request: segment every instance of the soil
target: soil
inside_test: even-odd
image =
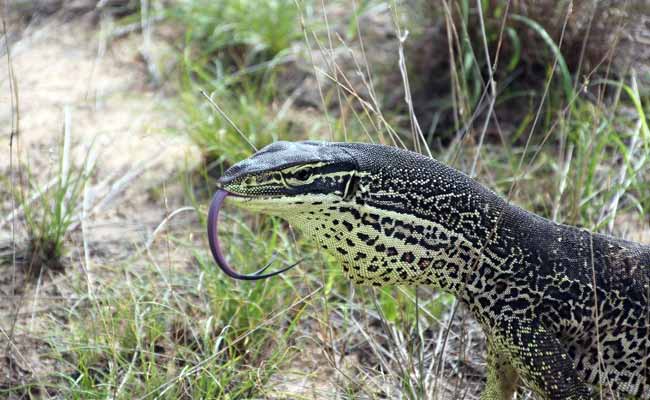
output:
[[[176,112],[172,86],[158,84],[151,74],[151,62],[163,76],[172,72],[171,45],[159,34],[153,35],[150,43],[138,32],[117,38],[111,36],[111,23],[97,20],[96,15],[71,18],[69,13],[56,13],[29,23],[19,20],[9,27],[11,65],[18,88],[20,125],[10,156],[10,129],[13,115],[6,47],[0,65],[0,104],[7,105],[0,108],[0,149],[0,175],[19,180],[16,154],[19,154],[24,177],[28,172],[34,182],[35,190],[55,178],[58,170],[65,117],[69,115],[72,142],[71,157],[73,164],[81,167],[88,154],[96,153],[96,164],[86,195],[93,215],[85,221],[83,236],[80,227],[73,229],[71,243],[88,243],[90,264],[97,270],[147,243],[154,229],[181,199],[179,188],[173,186],[162,197],[155,192],[184,168],[193,166],[199,160],[198,151],[179,134],[183,126]],[[20,269],[22,255],[19,251],[16,262],[0,263],[0,349],[0,388],[30,382],[36,382],[60,369],[52,357],[44,330],[53,319],[66,324],[65,309],[74,299],[69,276],[48,270],[31,280]],[[10,254],[13,236],[19,250],[26,234],[21,218],[10,219],[12,207],[9,192],[13,189],[8,180],[0,189],[0,256]],[[83,268],[78,261],[82,254],[81,248],[71,248],[65,259],[68,268]],[[175,219],[174,223],[186,227],[197,220],[195,216]]]

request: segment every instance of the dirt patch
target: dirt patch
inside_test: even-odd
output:
[[[67,268],[77,270],[85,277],[82,243],[87,243],[91,262],[95,267],[105,265],[146,244],[155,228],[166,215],[179,205],[182,189],[174,188],[165,191],[164,196],[155,196],[148,189],[158,188],[185,167],[194,165],[199,158],[197,150],[174,133],[182,128],[169,87],[156,85],[150,62],[164,75],[170,71],[170,47],[154,36],[146,45],[141,34],[133,34],[116,39],[110,36],[110,26],[87,19],[50,18],[39,24],[29,24],[26,28],[12,31],[11,58],[19,95],[20,126],[19,139],[21,165],[32,175],[32,188],[34,192],[56,176],[66,113],[71,128],[72,144],[71,153],[74,164],[80,167],[90,152],[96,153],[96,166],[87,192],[105,200],[86,222],[83,239],[80,225],[76,225],[65,261]],[[72,287],[79,284],[78,278],[48,271],[34,280],[27,280],[10,264],[0,265],[3,278],[0,284],[0,295],[3,299],[0,306],[0,346],[5,352],[0,361],[0,385],[17,385],[41,381],[61,368],[47,341],[53,320],[65,327],[66,309],[76,302]],[[7,221],[0,229],[0,254],[12,251],[11,232],[15,227],[16,247],[24,246],[25,234],[21,218],[6,220],[11,214],[10,190],[6,186],[0,194],[0,221]],[[12,110],[9,106],[0,108],[0,148],[4,149],[0,161],[0,175],[17,178],[16,169],[9,171],[9,151]],[[0,104],[10,105],[9,70],[4,56],[0,68]],[[180,224],[196,223],[196,218],[186,219]],[[14,168],[17,162],[14,142]],[[132,215],[139,215],[134,223]]]
[[[168,112],[174,109],[175,101],[162,90],[154,88],[141,54],[143,44],[141,35],[133,35],[113,42],[101,31],[102,27],[92,28],[91,22],[70,23],[54,20],[23,32],[21,39],[11,47],[12,61],[20,99],[20,141],[34,168],[43,167],[37,164],[43,159],[53,161],[62,132],[65,108],[69,109],[73,137],[79,145],[76,149],[77,159],[82,159],[89,145],[94,142],[101,148],[98,160],[100,173],[109,173],[118,169],[132,166],[135,161],[148,159],[165,151],[165,155],[161,160],[164,168],[156,171],[162,176],[168,174],[175,162],[187,152],[188,145],[165,133],[181,129],[181,125],[174,113]],[[4,62],[0,69],[1,82],[0,103],[11,104],[7,66]],[[0,112],[0,120],[8,130],[12,109],[5,107]],[[0,146],[8,149],[9,137],[8,132],[0,137]],[[9,157],[1,157],[0,170],[8,169]],[[43,157],[42,151],[54,156]]]

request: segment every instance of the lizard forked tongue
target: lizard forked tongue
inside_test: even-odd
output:
[[[230,193],[222,189],[218,189],[213,198],[209,209],[207,225],[208,240],[211,252],[218,266],[229,276],[235,279],[244,280],[259,280],[274,276],[286,271],[298,265],[301,261],[295,263],[279,270],[265,274],[262,273],[272,264],[273,259],[262,268],[252,274],[241,274],[235,271],[228,263],[225,258],[221,249],[218,233],[219,213],[225,199]]]

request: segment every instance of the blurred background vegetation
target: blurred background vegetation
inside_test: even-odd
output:
[[[64,318],[45,322],[47,333],[38,334],[48,349],[41,355],[56,366],[41,374],[8,374],[0,392],[10,397],[119,398],[477,398],[484,381],[484,346],[481,331],[452,297],[431,288],[360,288],[347,284],[335,262],[280,220],[228,211],[224,231],[231,263],[248,272],[278,253],[281,260],[305,259],[302,266],[280,277],[256,283],[231,281],[214,268],[203,236],[206,205],[221,171],[272,141],[307,139],[374,142],[404,147],[430,155],[464,171],[517,204],[556,221],[642,241],[649,241],[650,186],[648,113],[650,109],[650,8],[641,0],[625,2],[489,0],[337,1],[297,0],[123,0],[93,1],[19,0],[9,4],[8,22],[21,26],[54,17],[69,24],[86,17],[94,28],[109,20],[114,43],[129,35],[152,36],[167,43],[172,66],[162,72],[144,51],[149,85],[173,98],[173,112],[183,125],[169,134],[186,137],[198,150],[198,158],[149,191],[151,208],[171,203],[197,210],[194,226],[167,231],[163,249],[185,252],[182,261],[162,261],[151,255],[150,243],[129,253],[122,262],[105,265],[92,293],[84,279],[70,279],[74,303],[64,302]],[[27,275],[39,277],[44,266],[74,276],[63,247],[75,248],[74,223],[69,211],[81,207],[80,187],[92,176],[92,163],[87,160],[73,173],[62,155],[58,181],[34,208],[23,191],[16,191],[11,207],[25,207]],[[40,280],[26,279],[23,289],[36,287]],[[7,258],[7,266],[16,265],[16,248]],[[215,107],[219,107],[242,132],[238,132]]]

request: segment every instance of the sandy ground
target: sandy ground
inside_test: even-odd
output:
[[[157,67],[167,68],[162,41],[144,47],[142,35],[132,35],[121,39],[111,40],[101,27],[89,29],[90,22],[73,21],[66,23],[52,18],[43,25],[27,28],[11,49],[12,61],[20,99],[20,139],[24,152],[32,163],[45,159],[53,161],[53,157],[44,157],[38,152],[47,151],[55,156],[62,133],[65,109],[69,109],[73,139],[76,144],[77,160],[83,155],[94,141],[99,151],[98,166],[99,179],[119,169],[131,168],[135,160],[150,160],[156,156],[162,156],[155,173],[161,176],[167,175],[187,152],[188,146],[176,137],[166,133],[181,129],[177,114],[173,113],[174,103],[164,90],[153,83],[140,50],[146,48],[148,53],[155,53]],[[0,69],[0,104],[10,105],[10,95],[7,63],[4,59]],[[8,149],[11,110],[9,106],[0,108],[0,118],[4,132],[0,139],[0,147]],[[0,159],[0,169],[7,170],[9,161],[8,152]]]
[[[197,150],[175,133],[182,129],[171,88],[163,83],[172,69],[170,47],[154,33],[148,41],[139,32],[119,38],[110,37],[110,24],[93,22],[90,18],[63,19],[52,17],[44,21],[13,32],[10,53],[18,89],[20,125],[18,142],[22,163],[28,163],[35,191],[56,177],[65,120],[70,124],[72,161],[79,167],[89,155],[96,158],[96,166],[86,194],[89,208],[93,214],[86,222],[84,239],[92,250],[92,265],[101,265],[120,255],[120,248],[142,245],[150,238],[150,234],[174,205],[148,192],[150,188],[158,187],[185,167],[194,165],[199,159]],[[66,276],[44,276],[37,282],[24,282],[11,266],[1,266],[0,295],[0,348],[7,351],[0,359],[0,382],[24,382],[52,372],[54,365],[44,356],[50,350],[40,337],[40,317],[57,318],[57,301],[73,294],[66,292]],[[0,66],[0,175],[10,177],[10,131],[12,115],[9,73],[6,52],[3,48]],[[11,219],[11,206],[6,195],[11,188],[3,187],[0,205],[0,241],[6,244],[14,228],[17,237],[24,237],[24,228]],[[14,141],[13,161],[15,166],[17,153]],[[138,215],[137,222],[125,216]]]

